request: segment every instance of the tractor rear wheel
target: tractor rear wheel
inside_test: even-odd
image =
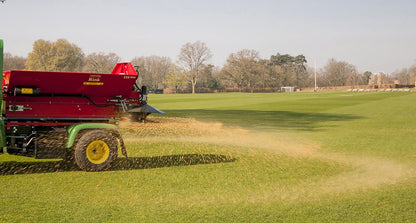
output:
[[[78,166],[82,169],[88,171],[99,171],[108,169],[113,161],[117,159],[118,147],[118,143],[117,139],[108,132],[101,130],[92,130],[83,134],[79,139],[75,146],[75,161]]]

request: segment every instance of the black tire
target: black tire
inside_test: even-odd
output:
[[[88,171],[101,171],[110,168],[112,162],[117,159],[118,149],[118,140],[109,133],[103,130],[92,130],[83,134],[78,141],[75,146],[75,163],[82,169]]]

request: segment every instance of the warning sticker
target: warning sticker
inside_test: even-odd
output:
[[[21,91],[22,94],[33,94],[33,89],[31,88],[22,88]]]
[[[103,82],[83,82],[83,85],[93,85],[100,86],[104,84]]]

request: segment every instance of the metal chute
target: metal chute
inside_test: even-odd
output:
[[[128,110],[128,112],[133,113],[144,113],[148,114],[153,113],[162,113],[160,114],[166,113],[150,105],[146,104],[144,105]]]

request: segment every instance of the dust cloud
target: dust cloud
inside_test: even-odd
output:
[[[283,200],[295,197],[315,197],[319,194],[326,193],[346,193],[358,190],[377,188],[382,186],[395,184],[406,180],[414,176],[416,172],[413,168],[394,160],[383,158],[347,155],[340,153],[331,153],[321,151],[319,142],[315,142],[311,140],[288,134],[280,133],[251,131],[239,127],[225,126],[221,123],[217,122],[202,122],[189,118],[179,118],[151,117],[144,123],[122,121],[119,126],[123,133],[128,133],[124,136],[126,141],[142,140],[155,141],[184,142],[211,143],[225,145],[230,145],[248,149],[253,148],[261,149],[268,152],[285,155],[293,157],[307,157],[324,161],[336,162],[349,167],[349,170],[335,176],[325,178],[321,178],[317,181],[306,182],[307,185],[298,185],[281,194]],[[257,193],[256,200],[260,199]],[[142,136],[137,139],[137,135]],[[267,193],[267,197],[272,196]]]
[[[259,132],[253,132],[237,126],[225,126],[221,123],[217,122],[202,122],[189,118],[170,118],[154,117],[148,119],[147,123],[141,123],[126,121],[121,122],[119,127],[124,132],[130,133],[134,136],[128,134],[126,140],[149,140],[183,141],[222,144],[250,148],[260,148],[291,156],[310,156],[316,152],[319,145],[308,140],[304,140],[299,144],[293,136],[285,135],[283,136],[275,133]],[[141,136],[139,139],[135,136]]]

